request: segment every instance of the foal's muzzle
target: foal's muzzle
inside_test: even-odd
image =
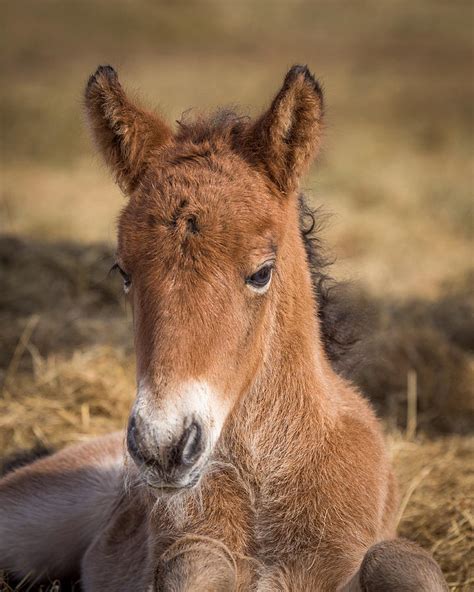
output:
[[[176,434],[165,438],[159,433],[159,428],[144,421],[137,412],[133,412],[129,420],[127,432],[127,445],[129,453],[149,485],[159,488],[173,490],[192,487],[199,480],[200,472],[198,465],[204,451],[204,442],[202,426],[197,420],[184,422],[185,427]]]

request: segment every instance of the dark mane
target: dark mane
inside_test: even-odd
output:
[[[321,240],[320,233],[327,218],[322,208],[312,208],[308,205],[304,195],[300,194],[299,198],[300,218],[300,231],[304,244],[311,273],[313,288],[317,304],[317,312],[320,322],[321,335],[326,352],[336,369],[340,370],[339,364],[352,347],[357,343],[359,330],[361,322],[353,309],[347,284],[335,280],[327,273],[327,269],[335,261],[327,253]]]

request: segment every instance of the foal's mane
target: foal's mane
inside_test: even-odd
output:
[[[299,198],[300,222],[300,231],[306,253],[308,265],[310,269],[314,294],[317,304],[316,310],[320,323],[321,336],[326,353],[336,369],[341,369],[339,363],[358,340],[356,327],[361,323],[354,313],[346,283],[335,281],[328,273],[328,269],[335,260],[329,255],[321,239],[321,232],[328,217],[321,207],[317,208],[310,207],[305,196],[300,193]],[[220,140],[229,141],[238,153],[243,148],[244,136],[251,120],[248,116],[241,116],[233,110],[225,108],[219,110],[207,117],[200,115],[191,118],[191,111],[185,112],[177,122],[179,126],[178,138],[196,145],[197,153],[193,157],[208,156],[208,151],[201,155],[198,146],[205,144],[212,145]]]
[[[361,321],[354,309],[347,283],[335,280],[328,272],[329,268],[334,262],[334,258],[329,255],[321,238],[321,234],[328,216],[322,207],[311,208],[308,204],[304,194],[299,194],[300,220],[300,232],[304,245],[311,274],[313,290],[317,304],[317,313],[320,323],[320,329],[324,347],[327,354],[336,369],[341,370],[339,363],[349,351],[358,341],[358,334]]]

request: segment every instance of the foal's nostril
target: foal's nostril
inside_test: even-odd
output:
[[[172,451],[170,456],[171,464],[175,466],[186,465],[188,466],[193,464],[201,454],[202,450],[202,431],[200,425],[194,421],[188,428],[186,428],[178,442]]]
[[[127,447],[130,454],[135,461],[140,464],[144,463],[146,459],[144,455],[139,446],[137,437],[138,437],[136,422],[136,419],[134,415],[131,415],[128,425],[127,432]]]

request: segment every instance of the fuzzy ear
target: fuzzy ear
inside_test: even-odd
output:
[[[264,168],[269,177],[283,193],[290,193],[297,189],[299,179],[318,151],[322,134],[323,100],[322,88],[306,66],[295,65],[291,68],[285,78],[283,86],[274,99],[269,109],[250,128],[248,137],[251,156],[253,161]]]
[[[85,103],[87,115],[95,141],[123,191],[128,192],[133,190],[147,164],[151,151],[158,148],[171,139],[172,132],[168,125],[157,116],[138,107],[128,100],[118,80],[117,74],[111,66],[99,66],[96,72],[90,77],[85,90]]]

